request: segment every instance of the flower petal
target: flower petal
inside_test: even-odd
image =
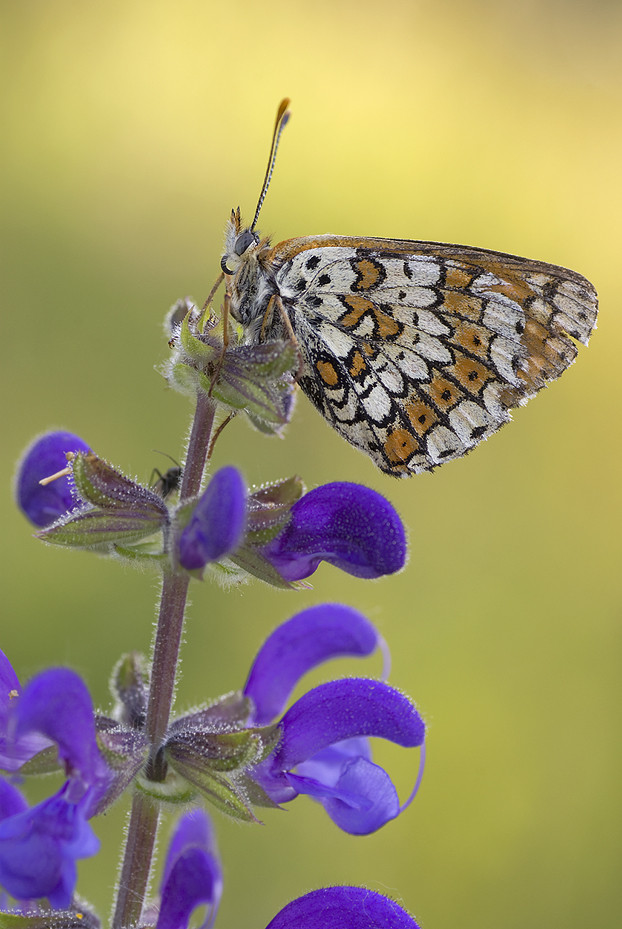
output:
[[[99,847],[99,841],[86,821],[80,805],[68,802],[66,798],[68,783],[57,794],[34,807],[6,818],[0,822],[0,884],[16,899],[34,899],[47,897],[53,908],[65,908],[70,905],[76,881],[76,860],[94,855]]]
[[[96,741],[93,706],[89,692],[79,675],[69,669],[59,668],[44,671],[34,677],[26,686],[16,706],[16,737],[19,738],[33,731],[40,733],[57,744],[59,756],[71,771],[78,771],[85,782],[92,783],[102,772],[104,765],[98,750]]]
[[[366,656],[374,651],[379,641],[378,633],[370,622],[356,610],[339,604],[323,604],[306,609],[279,626],[268,638],[255,658],[244,689],[244,695],[250,697],[255,705],[254,725],[266,725],[281,714],[290,695],[298,681],[307,671],[327,660],[343,656]]]
[[[49,484],[42,486],[39,481],[65,468],[67,464],[66,452],[87,452],[91,450],[81,437],[65,431],[54,431],[39,437],[27,448],[18,465],[16,480],[16,496],[18,505],[30,521],[40,527],[47,527],[78,504],[72,490],[73,483],[70,477],[61,477]]]
[[[218,560],[233,551],[239,544],[243,536],[246,520],[246,490],[241,474],[233,467],[224,467],[214,474],[206,489],[198,501],[190,521],[181,534],[179,544],[179,560],[181,565],[188,570],[202,569],[208,562]]]
[[[0,822],[7,818],[23,812],[28,809],[28,805],[19,790],[7,781],[0,779]]]
[[[276,915],[265,929],[418,929],[415,920],[395,902],[378,893],[364,888],[344,886],[315,890],[289,903]]]
[[[282,532],[265,546],[262,552],[286,580],[293,581],[308,577],[315,571],[321,561],[325,560],[352,575],[364,578],[375,578],[398,571],[404,566],[406,557],[406,543],[404,527],[396,511],[386,499],[371,489],[358,484],[337,482],[321,486],[304,495],[292,508],[290,521]]]
[[[181,818],[171,841],[162,879],[161,902],[156,929],[186,929],[193,910],[204,903],[210,907],[201,929],[206,929],[213,924],[222,891],[222,872],[216,852],[210,822],[203,810],[196,810]]]
[[[37,733],[29,733],[16,740],[7,738],[10,718],[15,709],[17,700],[22,691],[17,675],[5,654],[0,649],[0,768],[6,771],[16,771],[29,759],[51,744],[49,740]]]
[[[374,736],[384,738],[406,747],[414,747],[422,744],[426,732],[423,720],[409,699],[385,683],[368,679],[343,679],[322,684],[303,695],[286,713],[280,723],[282,739],[272,761],[272,771],[287,771],[330,745],[355,736]]]
[[[401,810],[398,795],[389,775],[383,768],[362,757],[347,763],[341,770],[340,776],[332,788],[306,777],[306,764],[299,765],[299,772],[305,776],[288,774],[288,780],[298,791],[311,796],[323,805],[328,815],[341,830],[354,835],[366,835],[378,830],[388,822],[398,816]]]

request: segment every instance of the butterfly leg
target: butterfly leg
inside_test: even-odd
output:
[[[298,380],[303,371],[304,365],[302,354],[300,350],[298,341],[283,303],[279,294],[273,294],[269,302],[264,315],[260,332],[260,339],[265,338],[265,332],[272,319],[275,309],[278,309],[279,314],[288,338],[296,351],[298,360],[298,365],[295,374],[295,380]]]
[[[213,434],[210,442],[207,456],[207,460],[209,461],[213,452],[214,446],[217,440],[224,429],[232,420],[236,414],[236,411],[231,411],[227,417],[221,422]]]
[[[225,292],[223,302],[223,313],[222,317],[223,329],[223,344],[222,351],[216,365],[211,381],[209,392],[209,396],[212,396],[213,390],[223,365],[225,356],[229,341],[229,326],[231,295],[228,286]],[[205,310],[209,304],[219,285],[224,278],[224,273],[217,280],[203,308]]]
[[[214,284],[209,293],[207,298],[204,303],[202,309],[202,314],[206,311],[210,305],[218,289],[223,282],[225,277],[224,273],[222,271],[217,278]]]

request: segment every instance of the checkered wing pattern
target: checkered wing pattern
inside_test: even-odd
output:
[[[275,276],[278,292],[298,343],[302,364],[299,380],[302,389],[331,424],[350,443],[367,453],[383,471],[399,477],[431,469],[464,454],[508,421],[510,409],[521,404],[561,374],[577,357],[575,340],[586,344],[597,319],[596,291],[584,277],[560,267],[485,250],[437,243],[329,236],[290,239],[269,250],[264,260]],[[265,337],[280,329],[278,314],[274,314]]]

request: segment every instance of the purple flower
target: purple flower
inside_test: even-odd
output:
[[[34,441],[25,452],[19,464],[16,479],[16,493],[17,503],[29,520],[39,527],[45,527],[51,524],[79,504],[73,493],[73,482],[69,476],[61,477],[49,484],[42,486],[39,481],[67,467],[66,452],[90,452],[90,447],[79,437],[67,431],[56,431],[45,434]]]
[[[320,486],[306,494],[292,506],[290,520],[282,531],[262,548],[261,553],[279,572],[288,581],[300,580],[313,574],[323,559],[355,577],[375,578],[398,571],[405,565],[407,549],[404,527],[396,511],[386,499],[371,489],[358,484],[337,482]]]
[[[70,782],[66,783],[57,794],[30,809],[18,790],[7,782],[0,781],[0,884],[15,898],[21,900],[48,898],[51,907],[62,909],[70,906],[76,881],[76,860],[94,855],[98,851],[99,842],[86,820],[83,802],[74,803],[69,800]]]
[[[207,905],[207,916],[199,929],[208,929],[213,925],[222,892],[222,872],[215,846],[211,824],[206,814],[199,809],[181,817],[170,844],[161,884],[161,900],[156,929],[185,929],[195,907]]]
[[[219,560],[234,550],[242,540],[246,522],[246,489],[240,473],[233,467],[224,467],[215,473],[196,505],[190,521],[181,534],[179,542],[179,563],[188,570],[200,570],[209,562]]]
[[[417,922],[395,902],[376,892],[361,887],[343,886],[316,890],[292,901],[283,908],[268,925],[267,929],[418,929]]]
[[[323,684],[311,690],[290,707],[279,723],[281,738],[276,749],[249,773],[275,803],[289,802],[300,794],[308,794],[321,803],[332,820],[343,830],[352,834],[367,834],[376,830],[403,811],[414,797],[422,776],[425,727],[419,714],[408,698],[383,682],[366,679],[344,679]],[[251,722],[255,725],[266,725],[281,713],[289,695],[301,675],[321,661],[346,654],[363,655],[371,653],[378,643],[377,635],[367,620],[355,611],[335,604],[306,610],[277,629],[259,652],[244,689],[244,695],[252,699],[255,709]],[[372,762],[368,736],[385,738],[405,747],[422,746],[420,769],[414,791],[402,806],[388,772]]]

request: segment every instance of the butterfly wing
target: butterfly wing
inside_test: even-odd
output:
[[[302,357],[301,388],[345,440],[367,453],[383,471],[398,477],[431,469],[465,453],[509,420],[509,410],[525,402],[569,366],[577,354],[575,339],[586,344],[596,321],[597,299],[594,288],[584,277],[560,267],[485,250],[437,243],[329,236],[289,239],[270,250],[269,260]]]

